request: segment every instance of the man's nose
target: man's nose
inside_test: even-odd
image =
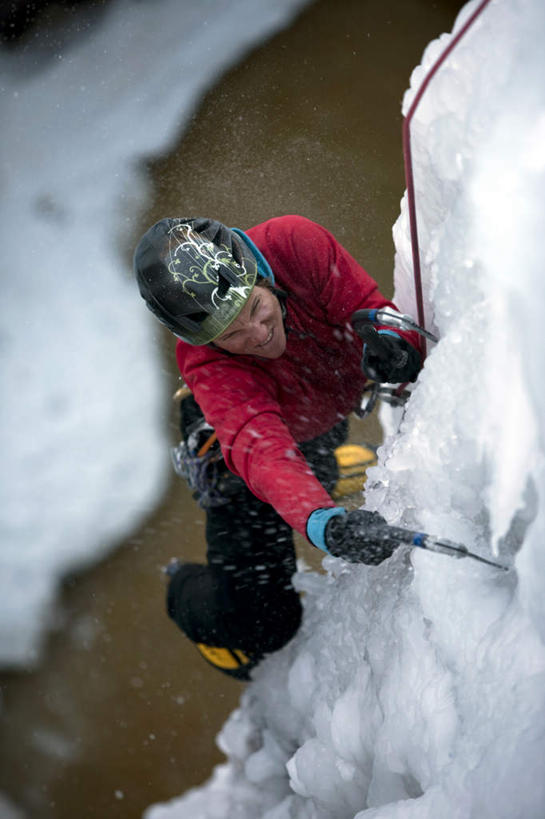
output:
[[[266,339],[269,333],[269,330],[267,326],[262,320],[253,321],[250,327],[251,339],[254,344],[262,344]]]

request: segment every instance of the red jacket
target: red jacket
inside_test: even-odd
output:
[[[394,306],[381,295],[375,282],[326,229],[300,216],[285,216],[269,220],[248,230],[247,234],[267,259],[274,273],[276,286],[286,292],[286,350],[280,358],[272,360],[243,355],[234,356],[207,346],[196,347],[178,340],[177,359],[182,376],[192,391],[207,420],[216,430],[228,468],[243,479],[257,497],[272,505],[291,526],[304,535],[308,516],[314,509],[336,505],[311,472],[295,443],[311,439],[331,428],[358,405],[365,379],[361,370],[362,342],[349,325],[350,317],[356,309]],[[415,345],[413,334],[402,334]]]

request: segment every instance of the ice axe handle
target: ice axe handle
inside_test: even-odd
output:
[[[388,526],[388,539],[397,539],[398,544],[404,543],[430,551],[437,553],[451,556],[458,559],[468,557],[504,571],[509,571],[510,567],[502,563],[481,556],[469,551],[465,545],[445,539],[438,538],[427,534],[404,529],[400,527]]]
[[[500,562],[483,557],[470,551],[462,544],[453,542],[446,539],[439,539],[423,533],[409,533],[413,535],[412,545],[423,548],[429,551],[449,555],[456,558],[461,558],[468,557],[480,562],[508,572],[510,567]]]
[[[423,533],[411,533],[413,536],[412,541],[412,545],[426,549],[437,553],[446,554],[458,558],[462,558],[468,556],[468,551],[466,547],[461,544],[456,544],[446,540],[439,540]]]
[[[382,325],[397,329],[416,332],[428,339],[434,342],[438,342],[438,337],[417,324],[411,316],[400,313],[387,307],[380,309],[375,308],[369,309],[363,309],[355,311],[350,320],[353,327],[356,333],[361,336],[363,328],[375,325]]]
[[[363,338],[363,333],[365,329],[373,326],[377,320],[377,309],[361,309],[356,311],[355,311],[350,320],[355,331],[359,336]]]

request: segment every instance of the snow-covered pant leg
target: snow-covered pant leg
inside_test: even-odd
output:
[[[301,620],[301,604],[290,580],[296,568],[292,531],[271,506],[261,502],[244,487],[229,505],[207,510],[208,565],[186,564],[174,575],[169,586],[167,602],[168,613],[193,642],[242,650],[256,657],[280,649],[295,633]]]

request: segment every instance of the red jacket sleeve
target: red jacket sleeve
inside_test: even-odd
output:
[[[242,477],[250,490],[259,498],[273,506],[289,525],[305,536],[307,517],[316,508],[336,506],[334,502],[310,470],[281,416],[281,411],[275,396],[274,382],[266,373],[246,362],[219,354],[206,362],[199,362],[199,349],[194,347],[187,356],[187,346],[179,342],[177,350],[178,362],[186,380],[207,420],[216,430],[226,464],[230,470]]]

